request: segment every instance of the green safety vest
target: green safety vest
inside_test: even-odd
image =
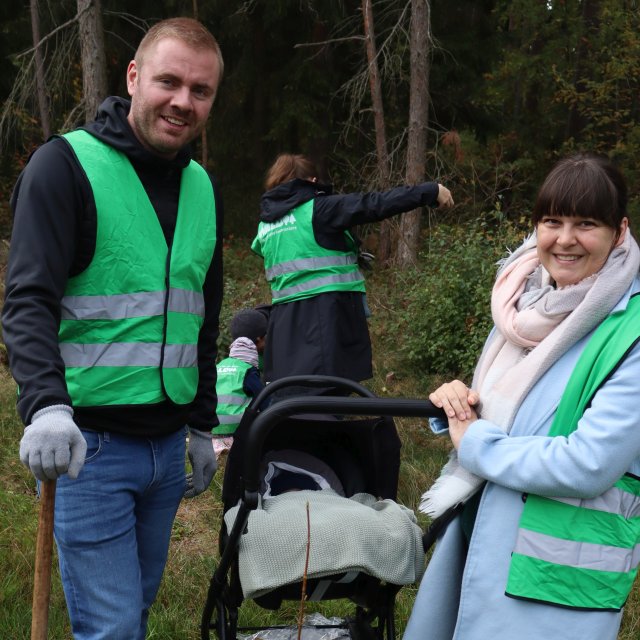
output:
[[[245,376],[252,365],[236,358],[228,357],[220,362],[217,366],[217,376],[216,389],[218,402],[217,413],[219,425],[212,430],[213,435],[232,435],[236,430],[244,412],[251,399],[245,392],[243,388]]]
[[[634,582],[640,560],[640,478],[627,473],[602,495],[591,499],[557,498],[528,495],[520,521],[517,540],[511,560],[506,595],[580,609],[618,610],[623,607]],[[640,339],[640,293],[630,299],[627,309],[611,314],[596,330],[581,355],[564,392],[549,432],[549,436],[567,436],[576,429],[579,420],[599,389],[613,373],[630,350]]]
[[[211,181],[202,167],[192,162],[182,171],[177,221],[172,246],[169,250],[156,213],[135,171],[126,156],[80,129],[64,136],[73,149],[91,185],[97,212],[96,246],[92,261],[83,272],[69,279],[61,305],[62,317],[59,333],[59,348],[66,367],[66,381],[74,406],[135,405],[158,403],[168,398],[178,404],[187,404],[195,398],[198,382],[198,334],[203,323],[205,306],[202,287],[213,256],[216,242],[215,202]]]
[[[354,239],[349,233],[345,232],[347,242],[349,249],[345,251],[330,250],[322,247],[315,240],[312,223],[314,201],[311,200],[291,210],[287,215],[274,222],[259,222],[257,235],[252,244],[252,250],[264,258],[265,274],[271,288],[273,305],[311,297],[325,292],[346,291],[365,291],[364,279],[358,267]]]

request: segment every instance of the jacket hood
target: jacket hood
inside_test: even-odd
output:
[[[260,209],[260,220],[264,222],[272,222],[281,218],[294,208],[314,198],[319,195],[328,195],[332,193],[332,186],[326,185],[296,178],[290,181],[281,184],[263,194],[261,198]]]
[[[97,138],[114,148],[124,153],[134,162],[154,165],[165,164],[169,167],[175,167],[182,168],[186,167],[191,159],[191,152],[188,147],[182,148],[174,159],[168,160],[159,157],[143,147],[133,131],[127,119],[131,105],[131,101],[118,97],[113,96],[106,99],[99,107],[95,119],[80,128],[90,133]]]

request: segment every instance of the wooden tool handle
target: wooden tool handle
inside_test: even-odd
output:
[[[56,483],[55,479],[41,482],[40,493],[40,502],[35,562],[32,614],[31,640],[46,640],[48,631],[48,619],[52,565],[53,531]]]

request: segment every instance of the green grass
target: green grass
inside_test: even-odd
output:
[[[38,507],[33,479],[17,458],[22,427],[15,413],[15,386],[6,371],[0,370],[0,639],[21,640],[30,638],[32,582]],[[148,638],[160,640],[198,640],[200,620],[210,578],[217,561],[217,533],[222,514],[220,496],[223,473],[221,468],[207,493],[182,504],[175,523],[168,563],[158,597],[150,616]],[[405,292],[402,285],[402,274],[375,271],[368,279],[369,303],[373,311],[370,328],[374,345],[374,377],[369,385],[379,395],[393,397],[424,397],[437,380],[405,366],[399,348],[404,333],[395,333],[394,315],[403,308]],[[449,451],[448,440],[432,436],[417,419],[396,419],[403,445],[399,497],[403,504],[415,509],[422,493],[436,477]],[[223,328],[221,346],[223,351],[228,341],[227,325],[232,313],[241,308],[269,301],[260,263],[246,248],[246,242],[230,240],[225,247],[225,302],[222,316]],[[240,624],[250,626],[277,624],[295,625],[299,603],[289,603],[276,614],[262,609],[249,600],[240,608]],[[54,562],[49,623],[49,640],[68,640],[71,635],[57,567]],[[640,589],[637,583],[626,609],[619,640],[637,640],[640,636]],[[397,600],[397,627],[400,635],[411,610],[417,587],[413,585],[402,589]],[[319,610],[327,617],[349,615],[352,609],[348,602],[307,604],[307,612]],[[420,514],[419,522],[426,527],[428,520]]]

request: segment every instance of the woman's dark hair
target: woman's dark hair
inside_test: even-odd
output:
[[[534,227],[546,216],[577,216],[599,220],[610,228],[618,229],[623,218],[627,216],[627,185],[623,175],[610,159],[590,153],[580,153],[559,161],[548,174],[538,192],[532,213],[532,220]]]
[[[310,180],[317,177],[318,174],[317,169],[313,161],[304,155],[284,153],[278,156],[267,172],[265,180],[265,190],[270,190],[282,183],[287,182],[296,178],[306,180]]]

